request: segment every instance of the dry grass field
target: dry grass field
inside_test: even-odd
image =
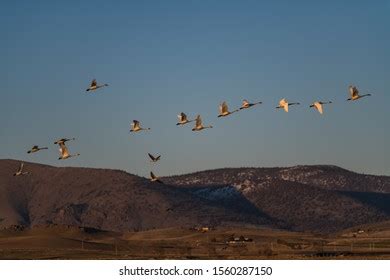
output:
[[[201,230],[181,228],[172,228],[135,232],[120,233],[99,231],[91,229],[60,226],[43,227],[21,230],[4,230],[0,232],[0,259],[390,259],[390,223],[385,223],[359,228],[354,228],[329,236],[316,235],[308,233],[290,232],[264,228],[218,228],[203,232]]]

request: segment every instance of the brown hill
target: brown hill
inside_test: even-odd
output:
[[[335,166],[296,166],[288,168],[229,168],[205,171],[189,174],[164,178],[164,182],[185,187],[197,186],[202,185],[213,194],[215,185],[221,184],[233,186],[242,193],[245,197],[270,218],[278,220],[280,224],[287,225],[288,229],[327,233],[366,223],[373,223],[390,219],[390,177],[358,174]]]
[[[203,225],[244,226],[267,226],[293,230],[329,233],[355,226],[388,220],[390,216],[390,177],[357,174],[334,166],[301,166],[289,168],[245,168],[212,170],[185,175],[162,178],[165,184],[153,183],[146,179],[117,170],[82,168],[62,168],[30,163],[26,163],[25,168],[32,173],[26,176],[12,177],[13,172],[18,168],[19,162],[12,160],[0,160],[0,228],[15,225],[31,226],[53,224],[79,226],[114,231],[136,231],[156,228],[179,227],[189,227]]]
[[[80,168],[61,168],[31,163],[25,163],[25,170],[32,174],[16,177],[12,175],[19,165],[19,161],[9,160],[0,160],[0,227],[6,227],[12,225],[23,225],[28,227],[36,225],[55,224],[79,226],[115,231],[138,230],[176,226],[188,226],[218,224],[270,224],[271,220],[243,197],[241,193],[232,188],[231,197],[217,202],[197,196],[190,190],[184,188],[152,183],[147,179],[132,175],[122,171],[102,169]],[[228,203],[234,200],[234,204]]]
[[[332,190],[366,192],[390,193],[390,177],[386,176],[379,176],[360,174],[335,166],[325,165],[315,165],[311,166],[298,166],[283,168],[228,168],[202,171],[190,174],[167,177],[165,181],[183,186],[196,184],[199,185],[209,185],[228,184],[233,185],[243,190],[252,186],[259,186],[273,180],[280,180],[314,186],[324,189]]]

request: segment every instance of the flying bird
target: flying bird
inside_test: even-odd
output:
[[[349,88],[349,92],[351,97],[346,100],[349,101],[353,101],[357,100],[366,96],[371,96],[371,94],[369,94],[359,95],[359,89],[358,91],[357,87],[350,85]]]
[[[93,79],[89,87],[89,88],[86,89],[86,91],[93,91],[103,87],[108,86],[108,84],[104,84],[98,85],[96,79]]]
[[[136,120],[133,120],[133,123],[131,125],[132,129],[131,127],[130,132],[138,132],[144,130],[150,130],[150,128],[143,128],[140,126],[140,122]]]
[[[262,102],[250,103],[245,99],[244,98],[242,105],[239,109],[241,110],[243,109],[247,109],[254,106],[258,104],[262,104]]]
[[[330,104],[333,102],[331,101],[325,102],[317,101],[313,103],[309,106],[314,108],[321,114],[323,114],[323,105],[326,104]]]
[[[158,178],[160,177],[158,177],[152,172],[150,172],[150,181],[153,182],[164,183]]]
[[[182,112],[178,115],[179,121],[176,125],[184,125],[188,123],[195,121],[193,120],[188,120],[187,115],[184,113]]]
[[[64,143],[59,143],[60,149],[59,148],[60,153],[60,157],[57,159],[60,160],[67,159],[71,157],[75,157],[81,155],[78,153],[79,154],[75,154],[73,155],[69,154],[69,150],[68,149]]]
[[[162,155],[158,155],[157,157],[154,157],[152,154],[148,153],[149,158],[150,156],[151,162],[156,162],[160,160],[161,156]]]
[[[28,151],[27,152],[28,154],[37,152],[41,150],[45,150],[49,148],[47,147],[41,147],[41,148],[36,145],[35,145]]]
[[[226,102],[223,102],[219,107],[219,113],[218,117],[224,117],[232,114],[239,111],[239,109],[237,109],[235,110],[230,112],[228,109],[228,106]]]
[[[283,109],[286,111],[284,112],[288,112],[290,104],[291,105],[299,105],[301,104],[297,102],[293,103],[290,103],[284,98],[279,101],[279,106],[275,107],[278,109],[284,108]]]
[[[193,129],[191,130],[194,131],[201,131],[201,130],[209,128],[213,128],[213,126],[209,125],[211,126],[203,126],[201,116],[199,115],[198,114],[195,121],[195,125]]]
[[[30,173],[28,172],[23,172],[24,163],[22,161],[19,168],[13,175],[14,176],[26,175]]]
[[[63,144],[68,141],[75,140],[75,138],[67,139],[69,138],[63,138],[61,139],[60,139],[54,142],[54,144],[59,144],[57,145],[62,144]]]

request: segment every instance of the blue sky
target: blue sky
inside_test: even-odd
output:
[[[213,168],[251,166],[289,166],[299,164],[332,164],[359,172],[390,175],[390,151],[385,146],[389,141],[387,105],[390,101],[390,33],[390,1],[296,1],[293,6],[290,1],[114,1],[6,1],[0,10],[0,98],[0,158],[11,158],[60,166],[83,166],[122,169],[145,177],[152,170],[163,176]],[[215,128],[198,133],[191,132],[191,127],[176,127],[176,115],[183,110],[192,118],[199,113],[207,124],[212,124]],[[218,105],[226,100],[231,108],[239,107],[243,98],[264,101],[261,106],[218,120]],[[68,142],[71,153],[81,152],[80,158],[58,161],[58,148],[53,143],[55,138],[76,137],[78,141]],[[357,85],[362,93],[369,92],[374,96],[352,103],[346,102],[349,84]],[[302,103],[287,114],[274,108],[282,97]],[[307,106],[315,100],[333,101],[322,116]],[[136,119],[153,131],[132,135],[128,133],[132,119]],[[92,94],[84,93],[92,78],[111,85]],[[25,153],[34,144],[49,146],[50,150],[30,155]],[[152,166],[147,157],[148,152],[163,155],[160,163]]]

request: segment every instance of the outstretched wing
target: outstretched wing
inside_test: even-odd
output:
[[[140,124],[140,122],[136,120],[133,120],[132,126],[134,128],[132,129],[139,128]]]
[[[287,102],[285,103],[284,103],[283,107],[286,113],[287,112],[289,111],[289,103]]]
[[[150,159],[154,161],[155,159],[155,157],[149,153],[148,152],[148,157],[149,155]]]
[[[202,120],[200,115],[197,115],[196,120],[196,127],[198,127],[202,126]]]
[[[352,87],[352,97],[357,97],[359,95],[359,91],[358,91],[357,87],[353,86],[355,87]]]
[[[179,116],[178,114],[179,121],[182,122],[186,121],[187,119],[187,117],[185,113],[181,112]]]
[[[321,103],[317,102],[315,102],[314,105],[320,114],[323,114],[323,107]]]
[[[97,82],[96,79],[94,79],[91,81],[91,85],[89,86],[93,87],[97,86]]]
[[[68,140],[65,138],[63,138],[58,140],[54,143],[57,144],[58,144],[66,142]]]
[[[182,121],[187,121],[187,115],[186,114],[182,112],[181,115]]]
[[[66,147],[64,143],[60,143],[59,145],[60,147],[59,151],[60,151],[62,157],[66,157],[69,156],[69,152],[67,147]]]
[[[226,102],[223,102],[220,107],[221,113],[225,113],[228,112],[228,107]]]
[[[25,163],[21,162],[18,172],[22,172],[23,170],[24,164]]]

